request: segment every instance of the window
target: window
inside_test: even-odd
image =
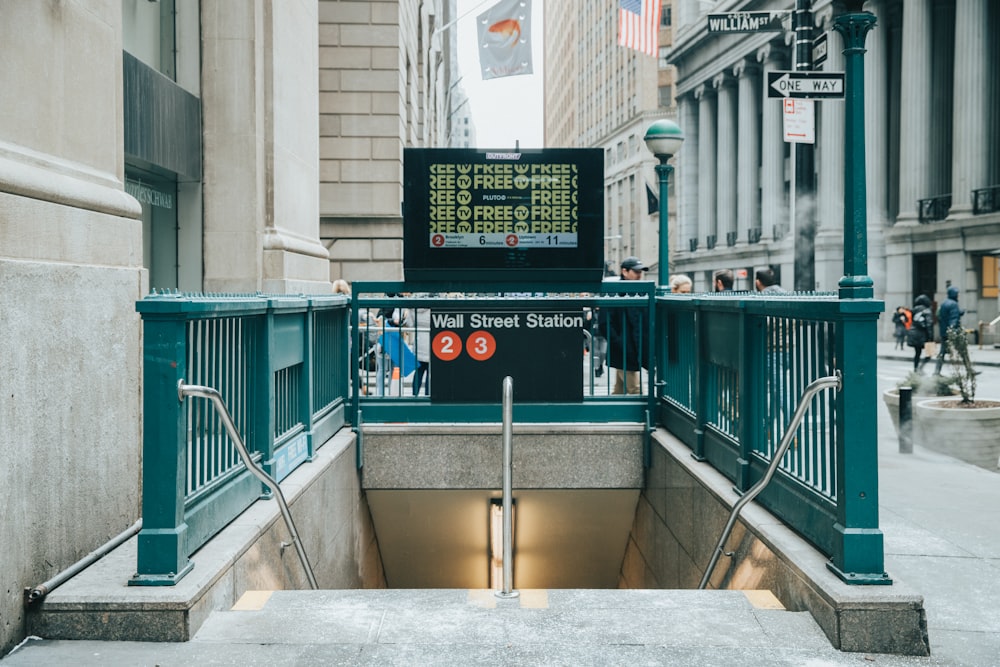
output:
[[[662,8],[660,25],[662,29],[663,28],[670,27],[672,22],[672,8],[670,5],[666,5]]]
[[[658,88],[658,103],[660,107],[670,107],[672,104],[672,85],[666,84]]]
[[[997,298],[1000,293],[1000,289],[998,289],[998,269],[1000,269],[1000,258],[994,255],[986,255],[982,257],[981,295],[982,298]]]

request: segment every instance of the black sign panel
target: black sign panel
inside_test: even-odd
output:
[[[512,151],[404,148],[404,272],[406,280],[456,281],[469,280],[533,282],[570,281],[600,282],[603,275],[603,151],[599,149],[555,149]]]
[[[431,401],[447,403],[502,402],[502,379],[509,375],[513,380],[513,397],[516,402],[581,402],[583,398],[583,332],[585,319],[582,311],[499,311],[456,310],[452,311],[431,311]]]
[[[821,65],[826,62],[828,55],[828,46],[827,33],[823,32],[813,40],[812,49],[812,64],[814,68],[818,68]]]

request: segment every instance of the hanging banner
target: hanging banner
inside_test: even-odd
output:
[[[480,61],[483,80],[511,76],[532,74],[532,59],[530,35],[531,0],[502,0],[491,8],[477,17]]]

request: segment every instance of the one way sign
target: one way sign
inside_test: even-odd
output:
[[[798,98],[805,99],[844,98],[844,72],[786,71],[771,71],[766,73],[768,78],[768,98]]]

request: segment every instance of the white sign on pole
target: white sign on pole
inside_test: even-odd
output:
[[[791,143],[800,143],[815,144],[815,121],[814,100],[808,99],[784,98],[782,102],[783,106],[783,117],[784,141]]]

